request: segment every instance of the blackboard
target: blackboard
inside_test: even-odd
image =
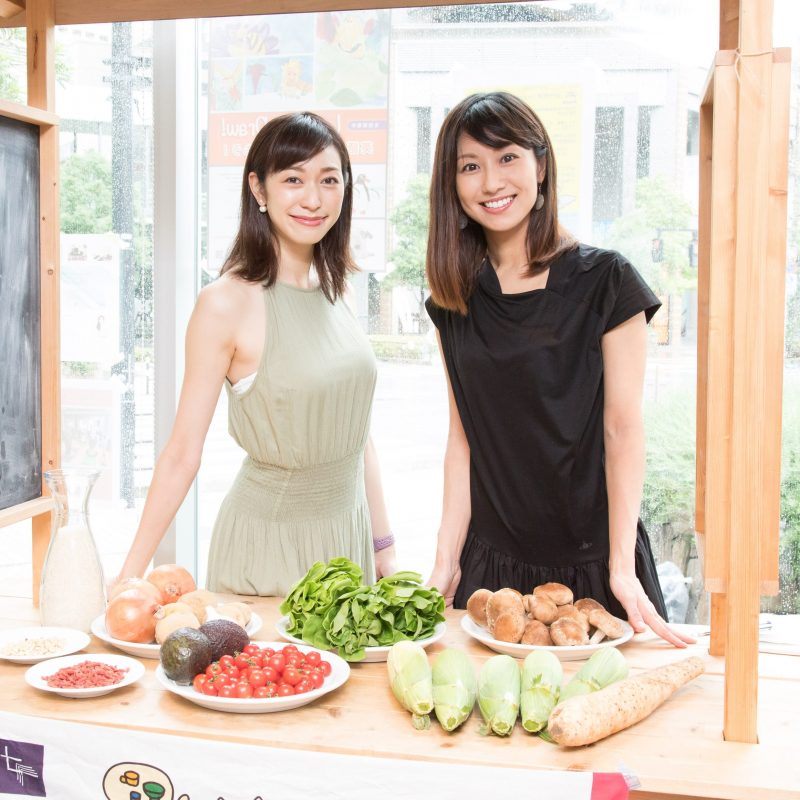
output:
[[[41,496],[42,461],[41,456],[40,278],[39,221],[39,126],[0,116],[0,510]]]

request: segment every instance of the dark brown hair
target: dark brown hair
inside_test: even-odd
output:
[[[430,231],[427,248],[426,272],[433,302],[440,307],[466,314],[468,299],[473,289],[478,268],[486,253],[487,243],[482,227],[470,219],[462,231],[458,221],[463,213],[456,191],[458,140],[464,132],[485,146],[499,148],[512,144],[532,150],[539,163],[544,159],[545,172],[540,191],[544,199],[543,208],[530,212],[527,241],[529,263],[527,275],[531,276],[544,271],[556,257],[576,246],[576,240],[559,225],[557,212],[556,163],[549,137],[540,119],[524,101],[506,92],[471,94],[448,113],[437,138],[430,194]]]
[[[340,157],[344,183],[344,195],[340,216],[334,225],[314,247],[313,257],[321,288],[328,299],[333,303],[344,291],[347,273],[357,271],[350,252],[350,231],[352,211],[352,171],[346,146],[340,135],[327,121],[313,113],[299,112],[276,117],[262,127],[251,144],[244,166],[241,199],[240,227],[220,274],[229,272],[247,281],[272,286],[278,277],[279,243],[271,228],[269,214],[258,212],[259,205],[250,188],[248,175],[254,171],[262,185],[269,175],[308,161],[329,146],[334,146]]]

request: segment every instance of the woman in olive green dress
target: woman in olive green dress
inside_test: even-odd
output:
[[[394,571],[395,557],[369,425],[377,368],[369,343],[345,298],[347,274],[356,269],[350,257],[349,241],[352,201],[352,173],[344,141],[326,121],[311,113],[298,113],[275,118],[262,128],[252,143],[244,168],[240,228],[219,279],[201,291],[187,330],[185,376],[172,434],[157,463],[138,530],[119,577],[142,575],[198,471],[204,439],[223,383],[228,393],[230,434],[248,454],[218,513],[209,554],[207,586],[214,591],[254,595],[282,595],[317,561],[344,555],[362,566],[366,582]]]

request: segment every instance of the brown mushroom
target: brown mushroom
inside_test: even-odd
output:
[[[513,589],[507,588],[503,588],[493,593],[488,600],[486,607],[486,615],[487,627],[491,632],[498,617],[504,612],[511,611],[523,616],[525,612],[521,593]]]
[[[551,638],[548,626],[538,620],[534,619],[527,622],[520,641],[522,644],[531,645],[552,646],[553,642]]]
[[[470,618],[477,624],[483,627],[487,627],[486,610],[488,601],[492,594],[490,590],[482,588],[472,593],[467,602],[467,612]]]
[[[519,642],[526,628],[526,624],[527,620],[524,614],[510,610],[502,613],[495,620],[491,631],[494,638],[501,641],[515,643]]]
[[[599,630],[600,630],[610,639],[620,638],[625,632],[625,626],[622,620],[612,615],[604,609],[594,609],[589,612],[589,622]]]
[[[549,598],[557,605],[564,605],[573,602],[573,593],[568,587],[560,583],[554,582],[550,582],[534,587],[533,592],[534,595],[542,595]]]
[[[604,610],[604,606],[592,598],[581,598],[581,599],[574,601],[574,606],[580,611],[588,615],[588,612],[592,609],[599,609]]]
[[[532,618],[545,624],[549,624],[557,618],[557,612],[558,608],[554,602],[545,596],[531,594],[524,596],[523,600],[527,614]]]
[[[556,620],[550,627],[550,635],[555,645],[562,646],[571,646],[588,644],[589,640],[587,633],[577,621],[570,617],[566,616]]]
[[[578,609],[572,604],[568,604],[557,607],[557,618],[569,617],[575,620],[588,633],[590,626],[589,620],[586,614]]]

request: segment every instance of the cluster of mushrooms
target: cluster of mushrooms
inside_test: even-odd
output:
[[[565,646],[596,644],[605,638],[614,639],[621,637],[626,630],[623,621],[609,613],[600,603],[589,597],[573,601],[573,592],[563,584],[551,582],[534,587],[531,594],[524,595],[515,589],[504,588],[494,592],[487,589],[479,589],[472,594],[467,603],[467,613],[475,623],[487,629],[495,640],[528,645]]]

